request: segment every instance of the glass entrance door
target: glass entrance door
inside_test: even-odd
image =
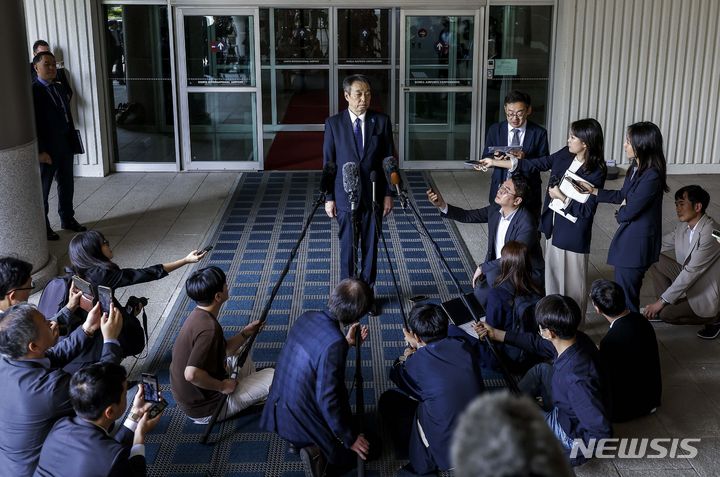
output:
[[[179,64],[182,143],[183,164],[186,169],[216,170],[221,169],[245,170],[263,169],[262,143],[258,139],[261,133],[261,121],[258,104],[261,94],[257,61],[259,49],[255,34],[258,30],[258,14],[256,9],[214,9],[178,8],[176,17]]]
[[[447,12],[407,11],[401,12],[400,119],[400,156],[403,168],[447,168],[473,157],[476,150],[478,124],[479,82],[477,66],[482,49],[478,47],[482,22],[482,9],[477,11],[458,11],[448,16]]]

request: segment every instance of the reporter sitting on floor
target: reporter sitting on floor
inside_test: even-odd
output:
[[[219,267],[208,267],[195,271],[187,280],[185,286],[187,295],[198,304],[183,324],[173,346],[170,374],[171,391],[181,410],[197,424],[208,424],[223,395],[228,395],[218,420],[230,418],[250,406],[266,399],[273,379],[274,371],[271,367],[257,371],[249,355],[235,379],[229,376],[235,367],[244,343],[259,329],[260,321],[254,321],[243,328],[240,333],[226,340],[218,318],[221,307],[229,298],[225,273]]]
[[[0,318],[0,381],[3,387],[2,394],[3,403],[0,409],[0,468],[5,476],[22,477],[31,475],[34,469],[47,433],[58,418],[72,414],[69,392],[70,375],[61,368],[89,346],[97,329],[101,327],[103,339],[102,362],[121,362],[121,351],[117,340],[122,326],[122,316],[112,307],[109,316],[100,313],[100,306],[96,305],[88,314],[86,321],[63,340],[56,344],[57,336],[44,316],[33,306],[28,304],[18,304],[9,308]]]
[[[409,455],[410,462],[407,470],[420,474],[451,469],[449,446],[458,416],[468,404],[484,390],[479,360],[476,349],[459,329],[448,336],[448,318],[439,306],[430,304],[414,305],[408,320],[409,330],[403,330],[408,346],[402,356],[396,360],[390,372],[390,378],[399,388],[386,391],[381,395],[378,406],[382,419],[389,426],[398,458],[404,459]]]
[[[535,304],[542,298],[543,292],[532,277],[532,267],[527,246],[521,242],[511,241],[505,244],[501,251],[500,268],[500,274],[487,295],[486,321],[490,326],[504,330],[525,331],[535,330],[537,326],[534,317]],[[507,364],[513,372],[523,373],[539,361],[535,357],[512,345],[504,344],[495,346],[507,360]],[[496,370],[500,370],[494,354],[490,352],[488,347],[481,340],[479,349],[483,365]]]
[[[662,386],[660,362],[656,337],[653,327],[640,313],[632,312],[627,308],[623,289],[616,282],[600,279],[592,283],[590,295],[592,303],[596,311],[607,319],[611,326],[600,343],[599,354],[610,396],[610,417],[613,422],[623,422],[653,413],[661,402]]]
[[[2,257],[0,260],[0,314],[12,306],[21,303],[27,302],[35,286],[31,276],[32,272],[32,264],[13,257]],[[63,307],[52,317],[47,317],[51,322],[55,323],[51,325],[55,329],[59,324],[68,325],[72,319],[72,315],[79,305],[82,292],[76,289],[71,289],[69,293],[69,297],[67,305]]]
[[[43,445],[34,477],[140,477],[146,475],[145,449],[145,437],[159,422],[160,414],[151,419],[148,411],[153,403],[146,403],[143,397],[143,384],[139,385],[129,415],[113,436],[110,433],[116,420],[124,415],[127,404],[127,381],[125,368],[115,363],[96,363],[80,370],[72,378],[70,384],[70,397],[76,416],[63,418],[54,425]]]
[[[100,231],[91,230],[75,235],[69,245],[69,257],[74,271],[81,278],[89,282],[93,287],[104,286],[114,290],[125,287],[153,281],[165,277],[171,272],[185,265],[197,262],[205,256],[205,252],[192,251],[185,257],[176,261],[140,269],[128,268],[121,268],[112,261],[114,254],[109,242]],[[119,339],[124,357],[141,353],[145,346],[145,337],[143,328],[136,315],[140,313],[141,307],[131,310],[122,306],[115,299],[115,305],[122,313],[124,320],[123,330]],[[96,341],[90,350],[77,358],[65,369],[71,372],[96,361],[101,353],[101,341]]]
[[[533,397],[542,396],[546,421],[569,455],[576,439],[581,439],[587,446],[591,438],[599,439],[611,437],[612,430],[605,404],[599,367],[597,347],[587,335],[577,330],[581,317],[579,306],[573,299],[559,295],[549,295],[538,302],[535,312],[539,333],[517,332],[499,330],[481,322],[474,327],[481,338],[487,335],[490,339],[515,345],[535,354],[544,359],[552,359],[554,364],[542,363],[530,369],[519,383],[520,391]],[[571,462],[575,465],[583,463],[581,454]]]
[[[460,416],[452,439],[451,454],[455,477],[574,477],[563,450],[553,433],[548,427],[542,414],[534,402],[528,396],[514,396],[505,391],[484,394],[474,400]]]

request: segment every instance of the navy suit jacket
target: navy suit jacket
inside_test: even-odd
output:
[[[540,221],[540,229],[548,239],[552,238],[552,244],[561,249],[584,254],[589,254],[592,234],[592,225],[598,202],[597,197],[590,195],[586,202],[582,203],[572,200],[564,210],[578,219],[575,223],[555,214],[549,207],[551,199],[547,191]],[[518,160],[517,170],[538,172],[550,170],[552,175],[560,179],[565,174],[576,156],[570,152],[567,146],[551,155],[530,160]],[[592,172],[588,172],[582,167],[575,173],[598,188],[604,187],[607,173],[599,168]]]
[[[491,287],[500,272],[500,257],[496,257],[495,250],[495,243],[499,222],[501,217],[500,210],[497,206],[493,205],[479,209],[467,210],[448,204],[447,217],[456,221],[466,223],[488,223],[488,248],[485,260],[481,265],[483,273]],[[544,284],[544,260],[541,246],[538,239],[537,224],[535,219],[527,209],[520,207],[512,219],[505,237],[505,242],[516,241],[523,243],[528,247],[533,269],[533,276],[539,285]]]
[[[457,419],[471,401],[484,390],[484,385],[476,349],[471,342],[463,338],[461,330],[456,330],[452,335],[440,340],[429,343],[412,354],[404,363],[397,361],[391,370],[390,378],[401,390],[419,402],[415,417],[422,428],[429,445],[427,453],[416,424],[412,426],[409,449],[411,462],[418,473],[433,471],[435,467],[424,461],[428,451],[438,469],[445,470],[452,468],[449,451]]]
[[[261,426],[266,430],[276,433],[292,443],[302,446],[313,444],[318,445],[331,462],[337,462],[342,448],[349,449],[356,437],[352,429],[352,417],[345,380],[345,366],[349,346],[337,320],[326,311],[309,311],[298,317],[290,331],[276,365],[274,378],[261,420]]]
[[[621,206],[616,213],[616,219],[619,225],[610,245],[608,256],[608,264],[618,267],[633,268],[646,268],[658,260],[662,243],[662,211],[663,183],[659,172],[653,168],[647,169],[641,173],[633,174],[637,166],[633,165],[627,172],[622,189],[618,191],[600,189],[597,194],[598,202],[602,202],[619,204],[625,201],[625,205]]]
[[[63,418],[57,422],[50,432],[42,448],[38,465],[34,477],[144,477],[146,473],[145,457],[139,454],[129,458],[133,440],[133,433],[126,426],[121,426],[114,438],[107,434],[104,430],[92,423],[76,416]]]
[[[73,414],[69,393],[69,383],[72,376],[61,369],[93,341],[83,333],[82,327],[78,327],[66,338],[47,351],[46,356],[50,361],[49,369],[36,361],[15,360],[0,356],[0,382],[2,382],[2,405],[0,411],[0,465],[3,475],[10,475],[20,477],[32,475],[44,441],[53,424],[58,418]],[[120,363],[121,359],[121,351],[116,344],[109,343],[104,345],[102,361]]]
[[[645,317],[636,312],[632,312],[616,320],[600,343],[599,355],[609,384],[611,403],[611,417],[614,422],[622,422],[647,415],[661,403],[662,385],[660,362],[656,337],[653,327]]]
[[[372,186],[370,180],[370,171],[375,170],[377,174],[376,191],[375,200],[382,206],[384,196],[391,196],[392,192],[388,185],[382,166],[383,159],[394,155],[394,144],[391,121],[387,115],[368,110],[365,117],[364,126],[364,152],[363,157],[359,157],[355,142],[353,128],[348,109],[328,118],[325,123],[323,151],[323,164],[330,162],[335,162],[337,167],[337,173],[335,182],[334,193],[326,195],[326,201],[335,200],[338,211],[350,212],[350,205],[347,195],[344,191],[342,173],[343,165],[348,162],[355,162],[358,166],[358,170],[360,178],[360,204],[367,210],[371,210],[372,204],[371,198],[372,192]]]
[[[525,134],[522,146],[526,158],[530,158],[541,157],[549,155],[549,149],[546,129],[531,121],[527,121]],[[508,121],[503,121],[491,125],[486,135],[485,142],[485,147],[482,157],[490,157],[492,154],[487,147],[492,146],[508,146]],[[492,174],[489,195],[489,202],[493,204],[497,191],[504,181],[508,170],[500,168],[495,168]],[[533,199],[539,208],[541,201],[541,193],[542,183],[539,171],[534,171],[527,174],[532,193]]]
[[[40,83],[36,78],[32,84],[33,100],[35,116],[36,131],[38,140],[38,153],[47,152],[52,158],[64,158],[73,156],[70,135],[74,130],[74,124],[70,108],[70,96],[65,86],[61,84],[58,88],[64,100],[65,110],[58,102],[54,101],[47,87]],[[65,115],[67,110],[67,122]]]
[[[553,404],[558,410],[558,422],[569,438],[581,438],[587,444],[590,438],[598,439],[612,437],[612,428],[606,410],[607,393],[603,388],[604,384],[597,347],[587,335],[579,331],[577,333],[577,341],[559,356],[551,342],[540,337],[537,332],[529,333],[507,331],[505,337],[505,343],[518,346],[542,358],[553,360],[552,393]]]

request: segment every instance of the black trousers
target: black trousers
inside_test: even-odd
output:
[[[40,163],[44,209],[45,207],[46,223],[49,229],[49,221],[47,217],[49,212],[49,208],[48,199],[53,180],[54,178],[57,182],[58,200],[58,213],[63,224],[72,221],[74,217],[73,201],[74,191],[73,166],[73,155],[63,157],[52,157],[52,164]]]
[[[362,208],[355,211],[358,227],[357,234],[353,243],[352,212],[338,211],[337,217],[338,221],[341,257],[341,279],[351,278],[353,271],[353,247],[355,247],[360,258],[360,266],[357,277],[373,288],[377,273],[378,237],[376,231],[376,223],[379,230],[382,226],[382,208],[376,213],[376,221],[372,220],[372,211]]]

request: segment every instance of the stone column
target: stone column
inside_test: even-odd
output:
[[[0,256],[12,255],[33,264],[33,278],[40,287],[57,274],[57,261],[49,252],[46,238],[45,221],[38,161],[28,57],[30,49],[27,44],[25,16],[22,0],[2,0],[3,4],[0,19],[0,61],[5,73],[0,76],[0,102],[2,109],[3,125],[0,129]]]

